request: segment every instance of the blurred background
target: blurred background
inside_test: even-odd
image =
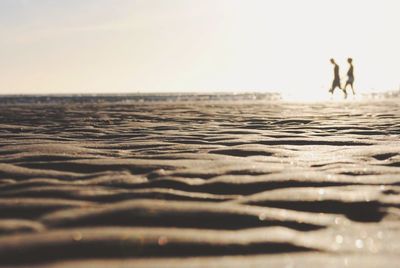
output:
[[[0,94],[64,94],[174,92],[269,91],[279,92],[286,96],[312,98],[326,96],[331,83],[333,72],[329,59],[334,57],[340,66],[344,80],[348,66],[346,60],[348,56],[354,58],[356,90],[363,92],[397,90],[400,86],[400,37],[398,29],[400,22],[400,1],[396,0],[174,0],[58,0],[1,0],[0,8]]]

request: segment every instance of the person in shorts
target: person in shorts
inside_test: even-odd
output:
[[[347,87],[349,84],[352,90],[354,96],[355,94],[355,92],[353,87],[354,79],[354,68],[352,62],[353,61],[352,58],[348,58],[347,60],[350,66],[349,65],[349,69],[347,73],[347,78],[348,76],[346,83],[344,87],[344,89],[345,91]]]
[[[334,77],[331,88],[329,91],[332,95],[334,92],[334,91],[337,87],[342,90],[343,90],[345,97],[346,98],[347,98],[347,94],[346,90],[341,87],[341,84],[339,72],[339,67],[336,63],[334,59],[330,59],[330,61],[334,66]]]

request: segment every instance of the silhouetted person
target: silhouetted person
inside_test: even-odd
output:
[[[348,76],[346,83],[344,87],[344,89],[345,91],[347,87],[349,84],[352,90],[354,96],[355,94],[355,92],[353,87],[354,79],[354,68],[352,62],[352,58],[348,58],[347,60],[350,66],[349,65],[349,69],[347,73],[347,78]]]
[[[334,59],[333,58],[329,60],[334,66],[334,79],[332,83],[331,89],[329,91],[332,95],[334,92],[334,91],[336,88],[337,87],[342,90],[343,90],[344,94],[345,94],[345,98],[347,98],[347,93],[345,89],[342,89],[340,79],[339,71],[339,67],[336,63]]]

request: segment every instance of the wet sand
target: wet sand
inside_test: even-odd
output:
[[[61,103],[0,103],[0,266],[73,267],[297,267],[396,267],[400,261],[400,109],[398,100],[318,103],[310,104],[258,101],[138,102],[84,102],[75,100]]]

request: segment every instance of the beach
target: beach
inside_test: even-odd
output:
[[[397,267],[400,257],[400,111],[398,99],[318,102],[312,103],[289,102],[254,98],[221,100],[215,99],[151,99],[129,100],[101,98],[73,98],[33,101],[15,97],[0,100],[0,266],[53,267],[356,267]]]

